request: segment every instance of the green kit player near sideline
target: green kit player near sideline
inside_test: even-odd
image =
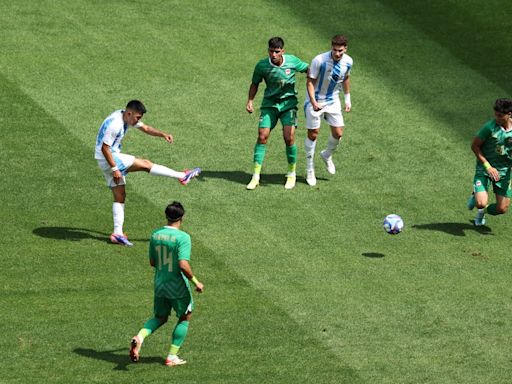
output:
[[[471,211],[476,205],[478,209],[474,222],[477,227],[485,224],[485,212],[494,215],[505,214],[509,207],[512,191],[510,186],[512,159],[512,99],[503,98],[496,100],[494,107],[494,118],[486,123],[477,133],[472,142],[471,148],[476,157],[476,167],[473,185],[473,194],[466,204]],[[496,199],[496,203],[488,205],[488,189],[492,184]]]
[[[141,347],[144,339],[166,323],[171,310],[175,311],[178,321],[173,332],[170,350],[164,365],[171,366],[181,365],[187,362],[178,357],[178,352],[188,332],[189,323],[194,306],[189,281],[195,285],[197,292],[202,293],[204,286],[193,274],[190,264],[191,244],[190,235],[180,229],[185,211],[182,205],[178,202],[173,202],[166,207],[165,214],[168,221],[167,225],[154,231],[151,236],[149,250],[149,258],[151,266],[155,267],[154,286],[154,317],[147,321],[137,335],[131,339],[130,357],[133,362],[138,362]]]
[[[254,148],[254,170],[252,178],[246,188],[253,191],[259,184],[261,169],[265,154],[267,141],[272,130],[280,120],[283,126],[283,135],[286,146],[286,153],[288,165],[285,188],[290,189],[295,188],[296,178],[296,168],[297,148],[295,144],[295,128],[297,124],[297,92],[295,86],[295,72],[306,72],[309,65],[293,55],[284,54],[284,40],[279,37],[272,37],[268,43],[268,53],[269,57],[261,60],[257,63],[254,70],[251,84],[249,88],[246,110],[250,113],[254,113],[253,101],[257,93],[259,85],[264,79],[266,86],[260,112],[257,141]]]

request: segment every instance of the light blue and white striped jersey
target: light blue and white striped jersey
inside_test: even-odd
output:
[[[332,59],[331,51],[329,51],[318,55],[314,58],[309,68],[309,72],[308,77],[315,79],[317,79],[315,90],[315,97],[317,102],[325,105],[334,103],[335,101],[339,100],[339,92],[342,87],[343,82],[349,74],[354,60],[348,55],[344,53],[340,61],[336,62]],[[306,91],[306,104],[310,102],[308,93]]]
[[[95,153],[95,159],[105,159],[101,150],[103,142],[104,143],[110,146],[111,152],[118,153],[121,151],[122,144],[122,140],[127,131],[129,125],[123,121],[123,114],[124,110],[116,110],[105,119],[100,127],[96,140]],[[141,120],[134,126],[139,127],[143,125]]]

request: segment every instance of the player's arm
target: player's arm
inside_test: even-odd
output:
[[[204,284],[197,280],[197,279],[194,275],[191,268],[190,263],[186,260],[181,259],[183,260],[179,260],[179,266],[183,274],[195,285],[196,289],[197,292],[202,293],[204,289]]]
[[[157,137],[161,137],[165,139],[167,142],[172,143],[173,141],[173,137],[172,135],[159,130],[151,126],[141,122],[136,127],[140,130],[149,135]]]
[[[109,144],[103,143],[102,144],[101,150],[106,160],[110,166],[111,168],[113,178],[115,183],[117,184],[121,181],[122,175],[115,162],[111,152]]]
[[[349,112],[351,110],[351,106],[350,89],[351,88],[350,81],[350,75],[347,74],[342,84],[342,87],[344,92],[345,112]]]
[[[496,168],[495,168],[488,162],[483,153],[481,149],[482,145],[484,144],[484,140],[478,136],[475,136],[472,141],[471,148],[474,153],[476,157],[483,165],[491,179],[498,182],[500,178],[499,173]]]
[[[247,112],[252,113],[254,112],[253,102],[258,90],[259,84],[257,84],[251,83],[248,94],[248,100],[246,106],[246,108]]]
[[[321,110],[323,108],[317,102],[315,96],[315,88],[317,83],[317,79],[315,78],[310,77],[308,73],[308,76],[306,80],[306,88],[309,98],[310,101],[314,110],[317,111]]]

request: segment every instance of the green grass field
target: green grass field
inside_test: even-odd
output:
[[[512,376],[510,216],[488,217],[488,225],[477,230],[466,207],[475,165],[469,142],[476,131],[491,116],[494,99],[511,95],[512,87],[509,22],[512,4],[504,1],[437,0],[421,3],[402,0],[303,1],[114,1],[44,0],[33,2],[0,0],[0,96],[1,222],[0,329],[2,333],[2,383],[510,383]],[[328,50],[331,36],[341,32],[350,38],[349,54],[354,58],[352,85],[353,112],[345,115],[347,129],[341,149],[334,157],[339,172],[330,177],[317,159],[318,187],[310,188],[304,180],[304,116],[300,113],[297,143],[299,148],[298,183],[293,191],[284,191],[285,155],[279,128],[271,135],[260,188],[250,192],[244,189],[250,178],[258,115],[245,113],[247,92],[255,62],[265,56],[268,37],[281,35],[288,51],[309,62],[316,54]],[[140,364],[128,361],[129,340],[152,313],[152,272],[147,259],[148,234],[163,223],[163,208],[172,200],[180,200],[188,210],[184,228],[193,238],[192,267],[205,284],[207,292],[195,298],[197,305],[181,355],[190,363],[174,369],[163,366],[174,319],[145,342]],[[144,121],[174,135],[175,145],[132,131],[124,140],[124,151],[176,169],[201,166],[203,175],[184,188],[175,181],[137,173],[129,175],[125,227],[135,246],[127,249],[107,243],[111,228],[111,195],[93,158],[94,140],[103,118],[133,98],[141,98],[149,109]],[[407,224],[402,234],[390,237],[382,229],[382,218],[388,213],[399,213]],[[304,100],[305,77],[298,77],[299,99]],[[327,141],[327,126],[322,126],[318,149]]]

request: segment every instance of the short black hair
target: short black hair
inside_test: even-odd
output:
[[[132,100],[128,102],[126,106],[126,109],[130,109],[140,113],[143,114],[145,114],[147,110],[142,102],[138,100]]]
[[[268,48],[271,49],[283,49],[284,47],[284,40],[280,37],[272,37],[268,42]]]
[[[170,223],[173,223],[181,220],[185,213],[184,207],[183,206],[180,202],[174,201],[168,205],[165,210],[165,214],[167,219]]]
[[[512,112],[512,100],[507,98],[501,98],[497,99],[494,106],[494,110],[497,112],[505,114],[510,113]]]

